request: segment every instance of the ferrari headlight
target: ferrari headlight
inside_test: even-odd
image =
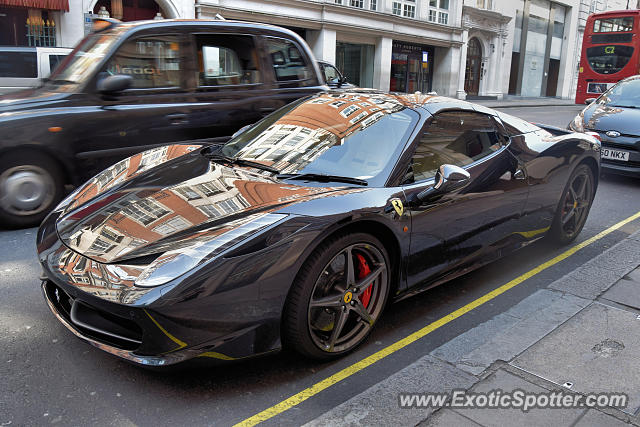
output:
[[[259,214],[243,219],[241,223],[227,231],[219,232],[219,230],[205,231],[194,237],[194,244],[189,247],[166,252],[145,268],[135,281],[135,285],[141,287],[152,287],[164,284],[186,273],[201,264],[214,258],[242,242],[257,232],[285,219],[289,215],[267,213],[269,214]],[[231,222],[228,226],[235,226]]]
[[[569,126],[572,131],[577,132],[584,132],[584,119],[582,115],[583,114],[578,114],[570,124]]]

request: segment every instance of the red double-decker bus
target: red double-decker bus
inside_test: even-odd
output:
[[[631,10],[604,12],[590,15],[587,20],[583,40],[576,96],[576,104],[584,104],[588,98],[595,98],[622,79],[640,73],[640,10]]]

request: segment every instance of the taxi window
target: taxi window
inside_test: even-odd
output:
[[[109,75],[122,74],[133,76],[132,89],[167,88],[180,87],[180,61],[178,36],[172,35],[150,36],[126,41],[112,57],[107,66],[106,71]]]
[[[217,34],[196,34],[198,70],[197,78],[199,87],[255,84],[262,82],[258,57],[253,37],[241,35]]]
[[[283,83],[302,81],[308,80],[314,76],[311,68],[298,48],[292,41],[274,37],[266,37],[266,46],[271,59],[275,75],[276,81]]]

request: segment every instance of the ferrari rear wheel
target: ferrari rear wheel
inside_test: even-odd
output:
[[[318,359],[331,359],[351,351],[364,341],[382,312],[388,296],[390,285],[389,262],[387,253],[380,241],[373,236],[363,233],[354,233],[340,236],[323,243],[306,261],[293,286],[289,296],[283,320],[283,337],[285,344],[306,356]]]
[[[594,180],[592,171],[587,165],[581,164],[573,172],[563,193],[552,224],[550,236],[553,240],[560,244],[567,244],[573,241],[581,231],[586,221],[594,196]]]

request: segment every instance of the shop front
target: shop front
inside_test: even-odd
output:
[[[390,91],[412,93],[418,91],[425,93],[430,92],[432,87],[434,52],[434,48],[431,46],[411,44],[404,42],[394,41],[392,47],[392,53],[390,87]]]
[[[56,46],[57,27],[60,12],[68,12],[69,8],[68,0],[0,0],[0,45],[5,46]]]

